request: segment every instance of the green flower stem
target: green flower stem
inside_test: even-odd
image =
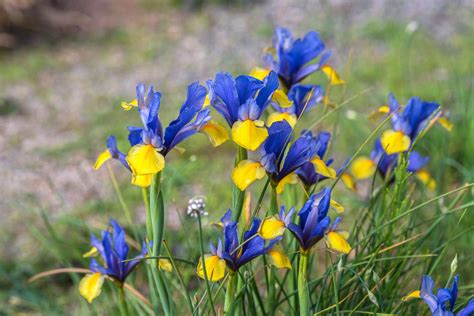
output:
[[[128,308],[126,300],[126,297],[124,289],[123,284],[119,284],[118,289],[119,287],[119,307],[121,315],[126,316],[130,315],[129,314]]]
[[[152,240],[153,239],[151,221],[151,216],[149,200],[149,194],[147,189],[146,188],[142,188],[142,196],[144,203],[146,214],[146,223],[147,237],[148,241]]]
[[[276,303],[276,291],[275,287],[276,283],[276,275],[275,268],[271,265],[269,265],[268,270],[268,275],[269,273],[268,280],[268,315],[275,315]],[[271,197],[270,212],[272,214],[278,214],[278,205],[276,187],[275,185],[272,185]]]
[[[298,275],[298,293],[300,312],[300,316],[309,316],[310,314],[309,297],[307,281],[307,271],[308,255],[307,251],[301,251],[300,256]]]
[[[244,201],[245,197],[245,190],[241,191],[237,186],[233,185],[233,203],[232,201],[233,209],[234,221],[239,222],[241,215]],[[239,146],[236,155],[235,162],[235,166],[237,166],[241,161],[246,159],[248,158],[248,154],[246,149],[242,147]]]
[[[204,247],[202,230],[202,226],[200,214],[198,211],[197,213],[199,228],[200,249],[201,255],[201,262],[203,269],[207,295],[209,299],[209,303],[210,303],[213,314],[215,316],[217,315],[216,310],[215,312],[214,301],[212,295],[211,287],[210,286],[205,263],[204,252]]]
[[[233,311],[234,295],[237,282],[237,277],[236,273],[232,271],[230,274],[228,284],[225,295],[224,311],[224,315],[232,315]]]

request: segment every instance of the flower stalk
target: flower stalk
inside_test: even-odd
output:
[[[308,255],[307,251],[302,250],[300,254],[299,266],[298,275],[298,293],[300,313],[301,316],[309,316],[310,314],[309,297],[307,281],[307,273]]]
[[[228,285],[226,290],[224,308],[224,315],[232,315],[233,313],[233,304],[235,299],[234,296],[235,291],[237,283],[237,276],[235,272],[230,272],[229,274],[229,278]]]

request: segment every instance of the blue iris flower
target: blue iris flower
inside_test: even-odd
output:
[[[468,303],[465,308],[461,309],[457,314],[457,316],[470,316],[474,315],[474,298],[472,298]]]
[[[327,61],[331,55],[331,51],[324,51],[325,45],[317,32],[311,31],[306,34],[303,38],[298,38],[294,40],[290,31],[285,28],[276,28],[273,39],[273,44],[274,54],[268,54],[264,56],[264,60],[269,68],[274,70],[278,75],[281,81],[285,86],[287,90],[311,74],[319,70]],[[310,64],[313,61],[320,55],[319,62]]]
[[[123,283],[128,276],[139,263],[147,254],[147,249],[144,243],[140,255],[134,257],[135,260],[123,262],[128,259],[129,248],[125,240],[125,233],[122,227],[115,220],[110,220],[110,224],[113,229],[112,234],[109,229],[101,233],[101,239],[95,238],[97,237],[91,234],[91,243],[92,247],[95,247],[100,255],[102,263],[101,265],[96,259],[92,259],[90,266],[90,270],[94,272],[98,272],[113,278]]]

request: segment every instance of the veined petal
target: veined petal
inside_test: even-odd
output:
[[[126,159],[130,166],[134,174],[138,175],[142,175],[155,174],[159,172],[164,168],[165,164],[165,160],[162,154],[161,154],[151,145],[139,144],[132,147],[128,153]]]
[[[247,120],[243,121],[238,121],[233,124],[232,129],[232,139],[239,145],[246,149],[254,151],[258,149],[268,136],[268,132],[265,126],[258,126],[261,122],[255,122],[251,120]]]
[[[83,254],[83,258],[94,257],[98,255],[99,253],[97,248],[96,247],[92,247],[89,251]]]
[[[311,160],[311,161],[313,164],[317,173],[322,175],[328,178],[335,179],[337,174],[336,175],[336,171],[332,168],[326,165],[326,163],[318,157],[316,157]]]
[[[436,188],[436,182],[431,176],[429,172],[425,169],[422,169],[417,172],[416,171],[416,176],[422,183],[426,185],[429,190],[434,191]]]
[[[132,177],[131,183],[140,187],[141,187],[145,188],[150,186],[152,182],[153,174],[149,174],[141,175],[133,174]]]
[[[283,193],[284,189],[287,184],[296,184],[298,181],[298,177],[296,173],[294,172],[292,172],[279,181],[277,186],[276,189],[277,194],[279,194]]]
[[[224,277],[225,273],[226,264],[224,260],[215,255],[205,255],[204,258],[206,270],[207,278],[211,281],[216,282],[220,280]],[[200,278],[204,279],[205,277],[204,270],[202,266],[202,258],[200,258],[197,268],[197,273]]]
[[[280,89],[276,89],[278,90],[275,90],[272,96],[272,101],[278,104],[279,107],[284,108],[288,108],[292,106],[293,105],[293,101],[289,100],[288,96],[287,95],[283,90]]]
[[[440,117],[437,121],[438,123],[448,131],[451,131],[454,125],[453,123],[449,121],[446,117]]]
[[[338,213],[343,213],[345,210],[344,206],[339,203],[336,201],[332,199],[330,201],[330,207],[336,211]]]
[[[233,169],[232,174],[232,179],[235,185],[243,192],[249,185],[255,181],[264,177],[266,173],[265,168],[258,162],[250,160],[243,160]]]
[[[159,259],[158,262],[158,266],[160,270],[168,272],[172,272],[173,269],[170,260],[166,259]]]
[[[356,191],[356,184],[353,178],[350,174],[346,173],[343,173],[341,177],[341,180],[345,186],[349,189],[353,191]]]
[[[276,244],[270,249],[268,253],[271,257],[272,263],[276,268],[281,269],[290,269],[292,268],[291,263],[283,248],[280,244]]]
[[[271,216],[264,219],[261,224],[259,228],[258,233],[263,239],[270,240],[274,239],[283,235],[285,230],[285,223],[281,220],[275,216]]]
[[[354,177],[355,178],[359,180],[365,179],[371,177],[375,173],[377,166],[375,162],[369,158],[367,157],[359,157],[354,160],[354,161],[351,166],[351,172]]]
[[[109,150],[107,149],[100,153],[95,163],[94,168],[96,170],[100,168],[103,164],[104,163],[108,160],[112,158],[112,156]]]
[[[254,67],[249,74],[249,76],[253,77],[262,81],[267,77],[271,70],[259,67]]]
[[[420,294],[420,290],[415,290],[417,291],[414,291],[407,295],[402,298],[402,301],[405,301],[416,298],[421,298]]]
[[[297,122],[297,118],[295,114],[293,114],[285,112],[272,112],[268,117],[267,122],[267,126],[271,126],[272,124],[276,122],[285,120],[292,128],[294,128]]]
[[[200,132],[201,132],[207,135],[210,141],[214,147],[216,147],[222,144],[228,140],[229,136],[225,127],[218,123],[214,121],[210,121],[204,125],[201,129]]]
[[[104,276],[99,272],[91,274],[88,274],[82,278],[79,284],[79,291],[82,297],[84,297],[90,304],[96,298],[100,295],[102,286],[104,281]]]
[[[124,110],[128,111],[134,107],[136,107],[138,106],[138,102],[137,99],[135,99],[129,102],[127,102],[125,101],[121,102],[121,106]]]
[[[338,74],[332,67],[328,65],[325,65],[321,67],[321,71],[326,74],[326,75],[328,78],[331,85],[336,85],[345,84],[345,80],[342,79]]]
[[[351,247],[344,237],[340,234],[337,232],[332,231],[327,234],[327,243],[329,248],[338,252],[342,253],[347,254],[351,251]]]
[[[384,149],[387,154],[394,154],[404,152],[408,150],[410,146],[411,142],[410,137],[406,135],[399,131],[387,130],[382,135],[381,139],[381,143]]]

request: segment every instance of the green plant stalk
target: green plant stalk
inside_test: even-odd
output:
[[[307,251],[302,250],[300,254],[299,266],[298,275],[298,294],[300,313],[301,316],[309,316],[310,314],[309,297],[307,279],[307,269],[308,255]]]
[[[234,184],[233,185],[233,199],[232,203],[233,207],[233,216],[234,216],[233,220],[237,222],[239,222],[241,215],[244,201],[245,197],[245,191],[246,190],[242,191]],[[236,166],[243,160],[247,159],[248,155],[247,150],[244,148],[239,146],[236,155],[235,162],[235,166]]]
[[[119,284],[118,288],[119,290],[119,307],[121,315],[128,316],[129,314],[128,308],[126,300],[126,295],[124,289],[123,284]]]
[[[200,214],[198,211],[197,213],[199,228],[200,249],[201,255],[201,262],[203,269],[207,295],[209,299],[209,303],[210,303],[213,314],[215,316],[217,315],[215,310],[213,297],[212,296],[211,288],[210,286],[205,263],[204,252],[204,247],[202,230],[202,226]]]
[[[269,315],[275,315],[276,301],[275,279],[276,277],[274,268],[271,264],[268,268],[268,275],[269,273],[268,280],[268,309]],[[278,211],[278,203],[277,199],[276,186],[272,185],[270,212],[272,214],[276,214]]]
[[[232,315],[233,311],[234,295],[237,283],[237,274],[234,272],[230,272],[230,274],[228,284],[225,295],[224,310],[224,315]]]

